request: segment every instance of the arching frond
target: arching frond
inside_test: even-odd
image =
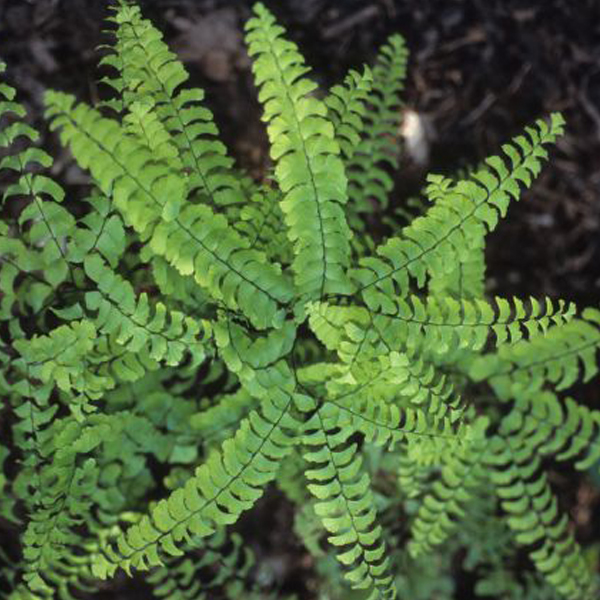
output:
[[[557,390],[567,389],[582,376],[583,381],[589,381],[598,371],[598,367],[596,355],[600,346],[600,312],[596,309],[588,308],[583,311],[580,318],[576,318],[559,328],[551,328],[545,336],[537,336],[527,341],[523,340],[513,346],[506,346],[499,348],[498,352],[478,358],[473,364],[470,370],[470,375],[475,381],[488,380],[501,399],[508,399],[516,395],[520,397],[534,394],[545,384],[553,384]]]
[[[406,75],[408,52],[402,37],[398,35],[392,35],[381,48],[372,72],[373,82],[365,98],[367,108],[363,119],[362,138],[356,146],[347,166],[350,202],[349,207],[350,213],[372,213],[376,205],[384,209],[388,206],[388,195],[394,186],[391,171],[398,167],[401,114],[401,104],[400,93],[403,88]],[[362,229],[359,220],[353,218],[352,223]]]
[[[362,74],[351,70],[345,79],[343,85],[337,85],[332,88],[325,100],[328,112],[328,117],[332,124],[344,159],[347,163],[353,156],[356,149],[359,145],[364,128],[364,119],[368,113],[366,103],[373,85],[373,77],[370,69],[366,68]]]

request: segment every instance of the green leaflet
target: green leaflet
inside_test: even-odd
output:
[[[600,312],[559,298],[507,298],[485,294],[485,239],[535,177],[564,124],[560,114],[537,122],[478,168],[453,178],[430,174],[415,213],[409,205],[397,207],[403,227],[387,207],[399,156],[398,127],[408,52],[397,34],[383,45],[373,67],[350,71],[344,82],[321,96],[298,49],[264,6],[256,5],[246,36],[274,164],[258,182],[234,166],[200,90],[185,88],[189,74],[139,8],[123,0],[116,3],[109,18],[114,41],[101,63],[112,71],[104,80],[116,96],[92,108],[59,91],[46,92],[48,122],[91,179],[92,189],[82,202],[70,197],[50,175],[53,159],[41,148],[12,87],[0,82],[2,200],[0,206],[0,391],[4,400],[0,447],[0,537],[11,535],[11,543],[0,549],[0,589],[13,600],[90,598],[99,590],[118,593],[123,576],[146,570],[155,596],[178,599],[283,597],[268,549],[262,547],[271,523],[255,538],[247,522],[231,527],[269,491],[257,514],[293,514],[294,530],[314,560],[300,560],[313,594],[335,598],[353,593],[370,600],[450,598],[456,596],[456,573],[473,572],[475,593],[485,597],[596,600],[595,545],[578,543],[557,497],[570,498],[561,487],[579,483],[572,475],[552,476],[557,464],[596,478],[600,455],[600,412],[577,401],[575,384],[597,378]],[[384,242],[369,230],[377,220],[391,230]]]

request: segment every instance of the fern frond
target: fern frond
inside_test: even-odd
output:
[[[282,306],[291,299],[291,288],[277,266],[265,264],[263,253],[248,248],[248,242],[232,232],[223,216],[214,214],[207,206],[183,204],[186,193],[186,182],[167,165],[160,162],[146,149],[124,134],[116,122],[103,118],[94,110],[82,104],[73,109],[73,98],[62,94],[49,92],[46,97],[49,115],[53,117],[53,126],[60,129],[63,142],[69,144],[82,167],[89,168],[105,194],[113,196],[116,206],[139,234],[149,239],[148,243],[153,252],[162,256],[184,275],[193,274],[196,281],[207,288],[216,300],[222,301],[233,310],[240,308],[257,328],[280,325],[284,312]]]
[[[52,427],[58,406],[50,403],[50,397],[53,390],[53,384],[37,385],[25,376],[10,387],[15,413],[18,419],[12,430],[16,443],[24,451],[23,468],[13,483],[14,494],[19,498],[30,508],[34,506],[42,489],[40,472],[52,446]]]
[[[73,234],[75,230],[75,219],[66,209],[55,201],[43,201],[38,194],[40,189],[36,187],[35,179],[25,175],[20,182],[31,196],[33,200],[21,213],[19,219],[21,227],[27,224],[31,224],[28,233],[29,246],[41,249],[40,256],[42,260],[44,278],[52,288],[56,288],[68,278],[71,268],[65,247],[67,241]]]
[[[424,497],[411,528],[411,539],[408,545],[408,552],[415,558],[427,553],[448,539],[465,514],[472,496],[485,478],[485,470],[482,463],[483,454],[487,448],[482,435],[475,435],[449,453],[444,455],[439,479],[434,482],[431,492]]]
[[[474,173],[471,179],[458,182],[455,186],[450,186],[445,194],[441,195],[425,215],[416,219],[401,231],[400,236],[391,238],[376,250],[376,255],[361,259],[360,268],[351,270],[351,275],[366,302],[372,302],[371,297],[379,295],[399,294],[402,298],[408,294],[411,280],[422,289],[426,283],[426,276],[446,273],[468,257],[471,247],[470,239],[479,240],[496,226],[499,216],[505,216],[511,197],[516,200],[520,197],[520,185],[530,186],[532,178],[539,173],[542,161],[547,155],[544,146],[552,143],[563,131],[564,120],[560,114],[553,114],[549,124],[540,120],[535,127],[526,128],[527,136],[519,136],[510,144],[503,146],[505,158],[495,156],[487,159],[487,168]],[[439,178],[431,175],[430,179],[435,185]]]
[[[373,77],[372,88],[365,99],[368,109],[365,113],[361,140],[347,164],[349,203],[349,210],[361,213],[372,213],[375,208],[373,200],[382,208],[386,208],[388,204],[388,195],[394,184],[387,168],[396,169],[398,165],[399,127],[401,119],[401,101],[399,95],[404,86],[408,54],[403,37],[394,34],[385,43],[379,53],[372,73]],[[354,219],[353,224],[361,222]]]
[[[490,334],[494,334],[496,346],[508,341],[515,343],[525,335],[532,336],[539,332],[544,332],[554,323],[559,324],[568,322],[575,313],[575,306],[559,300],[556,307],[548,297],[543,305],[532,297],[526,306],[519,298],[513,298],[511,302],[498,296],[493,303],[480,299],[467,300],[429,296],[424,301],[416,295],[410,295],[405,299],[379,294],[367,307],[337,306],[324,303],[314,304],[309,307],[311,327],[328,348],[337,351],[344,362],[354,362],[363,355],[388,353],[393,350],[437,354],[447,354],[458,349],[479,350],[483,348]]]
[[[569,321],[575,313],[575,306],[559,300],[557,307],[548,297],[543,305],[534,298],[530,298],[527,309],[520,299],[514,297],[511,301],[498,297],[489,303],[481,299],[457,301],[449,297],[441,299],[429,296],[425,303],[417,296],[410,295],[407,300],[399,299],[394,303],[387,301],[385,306],[370,305],[369,311],[373,316],[374,325],[388,346],[395,347],[399,343],[406,347],[434,353],[447,353],[459,348],[479,350],[483,347],[490,333],[494,334],[497,347],[507,341],[512,344],[520,340],[524,335],[533,336],[539,332],[545,332],[552,323],[561,324]],[[388,313],[389,307],[394,312]]]
[[[36,277],[53,289],[61,285],[71,275],[65,245],[75,229],[75,219],[65,207],[61,205],[65,195],[64,190],[54,180],[36,171],[39,167],[48,168],[53,164],[52,158],[43,150],[32,145],[38,140],[38,133],[24,122],[25,110],[15,99],[15,90],[3,83],[0,89],[0,117],[6,117],[10,123],[0,131],[0,147],[8,151],[0,162],[0,171],[13,171],[19,179],[6,187],[2,199],[6,204],[11,198],[25,196],[29,201],[19,215],[18,224],[27,247],[24,251],[25,257],[10,257],[16,245],[22,246],[20,242],[12,242],[6,231],[0,230],[0,243],[3,247],[0,262],[9,264],[0,270],[10,285],[7,289],[11,289],[15,270],[24,267],[27,274],[35,270],[41,272]],[[35,291],[46,298],[50,291],[36,286]],[[40,306],[44,299],[30,300],[30,304]]]
[[[595,465],[600,459],[600,412],[579,404],[569,397],[560,402],[555,394],[546,391],[537,393],[534,397],[519,398],[513,409],[502,421],[501,432],[506,435],[519,436],[533,456],[552,456],[556,461],[576,460],[575,467],[580,470],[586,470]]]
[[[368,474],[362,471],[362,459],[357,453],[357,444],[348,440],[353,433],[347,429],[338,429],[329,416],[325,416],[320,408],[307,423],[304,442],[309,448],[304,457],[313,467],[305,473],[310,482],[307,487],[319,501],[314,508],[330,535],[328,541],[338,549],[337,559],[347,568],[346,577],[354,588],[370,590],[369,598],[394,599],[396,595],[381,527],[376,524],[376,513]]]
[[[97,106],[101,108],[107,107],[119,115],[123,110],[144,95],[136,91],[144,79],[136,69],[136,61],[129,60],[129,56],[135,52],[132,46],[132,38],[125,35],[119,35],[115,31],[119,24],[118,15],[126,15],[136,10],[133,6],[124,2],[113,4],[109,8],[114,14],[109,14],[106,19],[111,27],[103,32],[113,38],[112,44],[102,44],[97,48],[103,51],[103,55],[99,61],[99,67],[108,67],[107,72],[98,82],[107,86],[118,95],[108,100],[100,101]]]
[[[411,404],[438,418],[449,417],[451,421],[455,422],[463,417],[466,407],[465,403],[453,382],[447,375],[439,371],[433,363],[427,360],[417,353],[413,354],[407,352],[408,362],[407,367],[409,374],[409,378],[401,390],[402,396],[408,399]]]
[[[178,311],[168,311],[161,302],[151,307],[146,293],[137,297],[130,283],[122,278],[106,265],[98,254],[89,254],[84,261],[85,273],[97,284],[98,290],[85,293],[86,308],[93,314],[93,322],[101,333],[115,336],[117,343],[121,344],[131,352],[138,352],[143,345],[149,347],[151,358],[157,361],[163,360],[169,365],[177,365],[187,351],[200,363],[206,355],[203,343],[210,334],[210,324],[197,322]]]
[[[581,377],[586,383],[598,372],[597,353],[600,348],[600,313],[597,309],[587,308],[582,313],[580,318],[576,318],[558,328],[551,328],[545,336],[537,336],[527,341],[523,340],[513,346],[502,346],[497,353],[476,358],[468,374],[476,381],[487,379],[500,399],[506,400],[516,396],[520,397],[533,395],[547,383],[552,383],[556,390],[565,390]]]
[[[394,411],[408,409],[414,413],[419,423],[428,423],[433,435],[438,429],[451,430],[459,426],[464,410],[461,400],[451,383],[430,364],[415,362],[411,355],[391,351],[371,360],[360,360],[345,368],[340,368],[327,375],[327,389],[330,400],[340,405],[357,408],[364,403],[375,402],[370,410],[386,413],[389,409],[384,405],[394,405]],[[377,409],[378,403],[382,403],[381,407]]]
[[[138,505],[156,487],[148,465],[148,455],[163,463],[168,463],[176,451],[177,441],[172,433],[162,433],[168,430],[167,426],[160,427],[142,414],[134,414],[125,409],[106,415],[102,421],[94,414],[88,421],[79,443],[85,452],[93,450],[100,472],[94,496],[94,513],[97,517],[98,523],[106,526],[115,524],[122,516],[122,512]],[[88,526],[92,535],[98,536],[98,525],[91,522]],[[142,403],[139,398],[135,398],[137,405],[131,408],[137,409],[148,399],[144,397]],[[89,548],[89,554],[93,556],[98,551],[98,543],[93,548]],[[169,406],[162,395],[162,410],[168,410]],[[102,446],[96,442],[99,435]],[[171,427],[174,434],[177,428]],[[172,407],[175,414],[177,407]]]
[[[502,438],[497,436],[492,439],[488,459],[491,470],[491,478],[496,487],[501,500],[501,504],[508,517],[507,521],[518,543],[532,547],[529,554],[537,568],[556,589],[566,598],[574,600],[591,600],[596,597],[594,582],[581,550],[568,528],[566,516],[559,514],[556,499],[548,484],[546,474],[540,472],[540,459],[530,452],[525,442],[513,436]]]
[[[161,217],[173,221],[178,215],[186,196],[186,183],[179,173],[166,163],[157,159],[149,150],[133,137],[128,135],[116,121],[101,116],[98,112],[82,103],[75,106],[75,98],[64,93],[48,91],[46,95],[47,115],[51,120],[53,129],[59,129],[62,142],[70,147],[81,166],[90,170],[97,181],[102,192],[113,199],[116,206],[139,233],[143,233],[152,228]]]
[[[284,196],[281,206],[284,213],[290,240],[294,243],[295,255],[293,266],[297,288],[308,298],[320,298],[326,293],[348,294],[351,290],[346,273],[349,262],[349,239],[351,235],[342,208],[346,201],[346,178],[333,128],[327,119],[325,105],[310,94],[317,86],[303,76],[308,70],[295,45],[283,38],[284,31],[262,4],[256,4],[255,15],[246,25],[249,54],[256,57],[253,66],[256,84],[260,87],[259,99],[264,107],[263,119],[268,123],[267,130],[272,144],[271,155],[276,162],[275,177]]]
[[[93,459],[89,459],[80,466],[74,465],[74,455],[68,452],[63,455],[57,454],[50,465],[42,473],[43,492],[35,511],[30,517],[28,526],[23,536],[23,553],[26,564],[24,576],[28,589],[50,596],[54,588],[66,590],[72,583],[77,587],[78,580],[91,577],[86,564],[81,565],[77,558],[77,546],[83,543],[83,536],[74,534],[74,529],[82,523],[89,512],[98,474],[97,465]]]
[[[336,138],[340,146],[341,152],[346,162],[350,160],[361,141],[361,137],[364,127],[364,120],[368,112],[365,105],[373,84],[373,76],[369,68],[366,66],[362,74],[351,70],[346,77],[343,85],[337,85],[332,88],[325,100],[328,117],[334,128]]]
[[[177,155],[169,150],[169,158],[179,159],[188,174],[188,188],[192,196],[197,192],[215,208],[241,204],[245,201],[238,178],[232,174],[233,161],[227,154],[225,147],[219,140],[219,133],[210,110],[203,105],[204,92],[199,89],[175,90],[189,78],[183,66],[162,40],[162,35],[148,20],[143,19],[137,6],[120,7],[116,15],[119,60],[114,62],[114,66],[119,67],[124,83],[136,93],[129,99],[129,108],[135,111],[144,106],[153,106],[153,130],[160,134],[151,143],[167,152],[167,143],[176,149]],[[145,136],[149,119],[143,118]]]
[[[177,87],[186,81],[188,77],[183,66],[169,50],[162,40],[162,33],[147,20],[143,19],[138,6],[121,1],[113,9],[114,13],[106,20],[117,28],[112,32],[116,43],[112,46],[104,46],[109,52],[99,63],[113,68],[113,73],[100,81],[116,90],[123,102],[116,102],[119,109],[128,108],[135,102],[153,96],[162,94],[168,98],[172,96]]]
[[[29,589],[46,594],[56,588],[60,598],[73,598],[68,592],[69,587],[81,589],[91,577],[89,557],[79,557],[80,546],[87,543],[82,526],[88,521],[92,505],[97,501],[95,495],[98,488],[100,472],[98,461],[88,455],[103,445],[115,444],[122,445],[121,434],[132,421],[135,428],[139,428],[141,419],[128,413],[109,415],[92,415],[80,423],[69,417],[55,421],[45,451],[45,463],[39,473],[39,487],[23,539],[23,552],[26,563],[24,579]]]
[[[291,449],[292,438],[289,432],[298,431],[299,424],[290,414],[294,401],[293,396],[274,389],[272,394],[262,402],[260,411],[254,411],[241,424],[234,437],[225,441],[220,452],[214,452],[205,464],[197,468],[194,476],[165,500],[161,500],[150,513],[118,537],[114,545],[107,545],[101,555],[97,556],[94,565],[94,572],[97,577],[104,578],[111,576],[119,566],[129,572],[132,567],[141,570],[162,564],[160,554],[178,556],[182,554],[179,547],[184,541],[189,543],[192,536],[204,537],[213,533],[220,527],[235,522],[241,513],[251,507],[262,494],[262,488],[275,477],[280,461]]]

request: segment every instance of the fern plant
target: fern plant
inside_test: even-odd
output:
[[[103,588],[122,570],[129,576],[147,570],[157,598],[284,597],[258,576],[250,546],[233,524],[274,484],[296,508],[295,532],[313,555],[322,597],[342,597],[349,585],[360,599],[455,598],[452,557],[464,556],[463,570],[474,572],[479,597],[596,599],[597,565],[577,541],[548,475],[563,460],[585,473],[597,468],[600,455],[600,413],[562,395],[579,380],[595,378],[600,337],[600,311],[553,299],[489,297],[485,291],[485,238],[533,180],[564,125],[560,114],[536,122],[465,178],[428,176],[422,213],[384,239],[374,239],[365,226],[364,213],[384,214],[398,157],[396,134],[407,51],[397,34],[384,45],[373,69],[352,72],[326,95],[318,90],[298,49],[264,6],[258,3],[245,31],[271,149],[272,169],[263,181],[253,181],[236,167],[222,142],[202,90],[183,87],[189,75],[136,6],[121,2],[110,14],[114,43],[101,62],[112,71],[104,80],[117,94],[93,108],[58,90],[45,94],[48,121],[92,181],[87,199],[72,202],[49,174],[53,159],[40,147],[11,86],[1,84],[3,169],[14,176],[3,197],[0,231],[0,390],[4,399],[1,488],[1,586],[9,599],[71,598]],[[524,574],[510,571],[525,551],[531,561]]]

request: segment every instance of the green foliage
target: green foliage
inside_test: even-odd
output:
[[[458,179],[429,175],[420,214],[383,241],[368,234],[369,215],[384,218],[398,157],[399,97],[408,57],[402,38],[394,35],[383,47],[372,70],[354,71],[322,98],[299,51],[266,8],[259,3],[246,27],[247,41],[271,147],[272,173],[267,181],[255,182],[233,165],[199,89],[182,88],[189,75],[137,7],[121,1],[110,14],[114,43],[101,62],[113,73],[103,79],[117,95],[93,108],[58,90],[45,94],[49,124],[91,178],[88,198],[73,202],[48,174],[53,161],[40,147],[12,88],[2,83],[2,169],[10,179],[3,196],[0,232],[0,389],[5,405],[0,452],[0,528],[21,534],[0,550],[0,588],[11,599],[76,598],[110,584],[120,569],[130,576],[145,570],[157,598],[282,597],[237,522],[246,511],[259,510],[266,487],[278,488],[295,510],[294,532],[316,560],[313,583],[326,594],[363,599],[456,598],[455,569],[472,572],[479,597],[595,599],[598,593],[596,568],[559,505],[561,486],[552,475],[555,465],[567,460],[586,476],[600,461],[600,412],[561,395],[579,381],[596,378],[600,311],[555,299],[489,297],[485,291],[485,239],[537,175],[564,124],[560,114],[534,123],[476,170]],[[512,573],[519,552],[529,554],[531,568]]]

